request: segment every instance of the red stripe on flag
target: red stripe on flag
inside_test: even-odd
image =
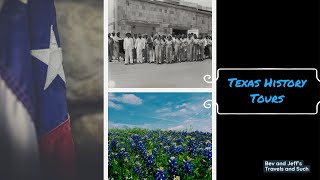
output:
[[[41,167],[45,173],[45,176],[53,180],[76,180],[76,170],[75,155],[74,146],[71,129],[70,122],[70,117],[64,122],[57,127],[48,133],[43,135],[39,138],[39,143],[41,163]]]

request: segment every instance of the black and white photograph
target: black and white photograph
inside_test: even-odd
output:
[[[206,82],[204,77],[211,77],[212,73],[212,54],[212,0],[142,0],[108,0],[108,88],[211,88],[211,84]]]

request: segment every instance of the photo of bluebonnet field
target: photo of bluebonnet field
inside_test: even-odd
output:
[[[204,109],[203,102],[211,98],[211,93],[133,93],[129,94],[123,93],[113,93],[109,95],[108,161],[108,180],[126,179],[141,180],[148,180],[152,179],[159,180],[201,180],[212,179],[212,154],[211,109]],[[128,110],[133,114],[128,116]],[[124,121],[119,121],[123,119],[127,119]],[[134,118],[139,119],[135,121]],[[121,122],[114,122],[116,120]]]
[[[173,179],[179,180],[187,179],[212,179],[212,171],[211,167],[212,161],[212,134],[208,132],[195,131],[191,132],[181,131],[174,131],[170,130],[166,131],[141,129],[137,128],[132,129],[114,129],[109,132],[108,155],[109,153],[108,160],[109,179],[154,179],[158,180]]]

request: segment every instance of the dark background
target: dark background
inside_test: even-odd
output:
[[[265,1],[257,1],[217,0],[217,68],[319,68],[319,2],[315,0],[301,1],[285,0],[277,1],[273,0]],[[217,179],[221,180],[239,179],[275,180],[279,179],[302,180],[319,180],[319,115],[281,116],[256,115],[246,116],[225,116],[217,115]],[[311,173],[307,174],[263,174],[263,160],[304,160],[306,165],[311,165]],[[314,94],[315,99],[319,96]],[[307,102],[300,104],[304,106]]]

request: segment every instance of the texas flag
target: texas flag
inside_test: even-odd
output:
[[[0,2],[0,137],[0,172],[3,171],[5,179],[18,179],[35,180],[39,179],[66,180],[71,180],[75,179],[75,157],[74,148],[70,125],[70,118],[67,111],[66,92],[66,80],[63,65],[63,56],[57,26],[54,0],[6,0]]]

